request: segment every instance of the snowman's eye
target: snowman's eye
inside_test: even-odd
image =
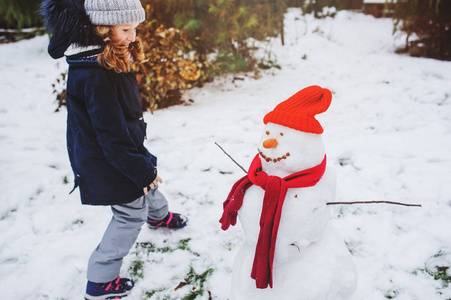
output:
[[[285,134],[281,133],[279,134],[282,136]]]
[[[266,131],[266,134],[269,135],[271,133],[268,131]]]

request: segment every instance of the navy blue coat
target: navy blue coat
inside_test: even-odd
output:
[[[71,164],[75,178],[75,187],[79,186],[82,204],[109,205],[131,202],[143,195],[143,189],[155,180],[157,174],[156,167],[156,157],[149,153],[143,144],[146,136],[146,124],[143,119],[137,81],[133,73],[118,73],[100,66],[95,59],[88,56],[92,52],[67,57],[69,68],[67,87],[67,147]]]

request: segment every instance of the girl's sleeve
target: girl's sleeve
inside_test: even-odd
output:
[[[106,72],[98,72],[97,76],[93,76],[85,83],[85,90],[87,110],[92,123],[92,126],[96,134],[96,138],[108,162],[132,181],[140,188],[146,187],[155,180],[157,173],[156,167],[152,161],[152,155],[145,155],[140,153],[129,132],[117,95],[117,90],[112,80]]]

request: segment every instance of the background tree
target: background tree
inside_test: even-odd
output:
[[[167,28],[174,27],[185,32],[190,43],[201,61],[207,61],[210,54],[216,55],[212,60],[216,61],[216,71],[232,72],[241,71],[250,71],[255,69],[257,65],[253,52],[255,45],[249,44],[249,37],[262,42],[268,37],[273,37],[283,32],[283,16],[286,10],[285,0],[142,0],[143,4],[150,6],[148,17],[155,20]]]
[[[401,30],[407,33],[405,51],[409,51],[412,56],[422,56],[444,60],[451,60],[451,0],[397,0],[393,17],[395,21],[394,26],[394,32]]]
[[[0,43],[15,41],[25,38],[29,38],[33,37],[37,34],[44,34],[43,22],[39,14],[39,7],[42,0],[0,0]],[[33,27],[33,30],[22,31],[21,29]],[[8,30],[1,30],[6,29]]]
[[[43,25],[42,20],[38,12],[40,4],[43,0],[0,0],[0,28],[18,29],[41,26]]]

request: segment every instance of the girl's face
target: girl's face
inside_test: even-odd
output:
[[[131,43],[135,41],[136,35],[136,29],[139,25],[138,21],[133,23],[117,25],[112,26],[112,29],[110,38],[113,43],[119,44],[123,44],[127,46]]]

